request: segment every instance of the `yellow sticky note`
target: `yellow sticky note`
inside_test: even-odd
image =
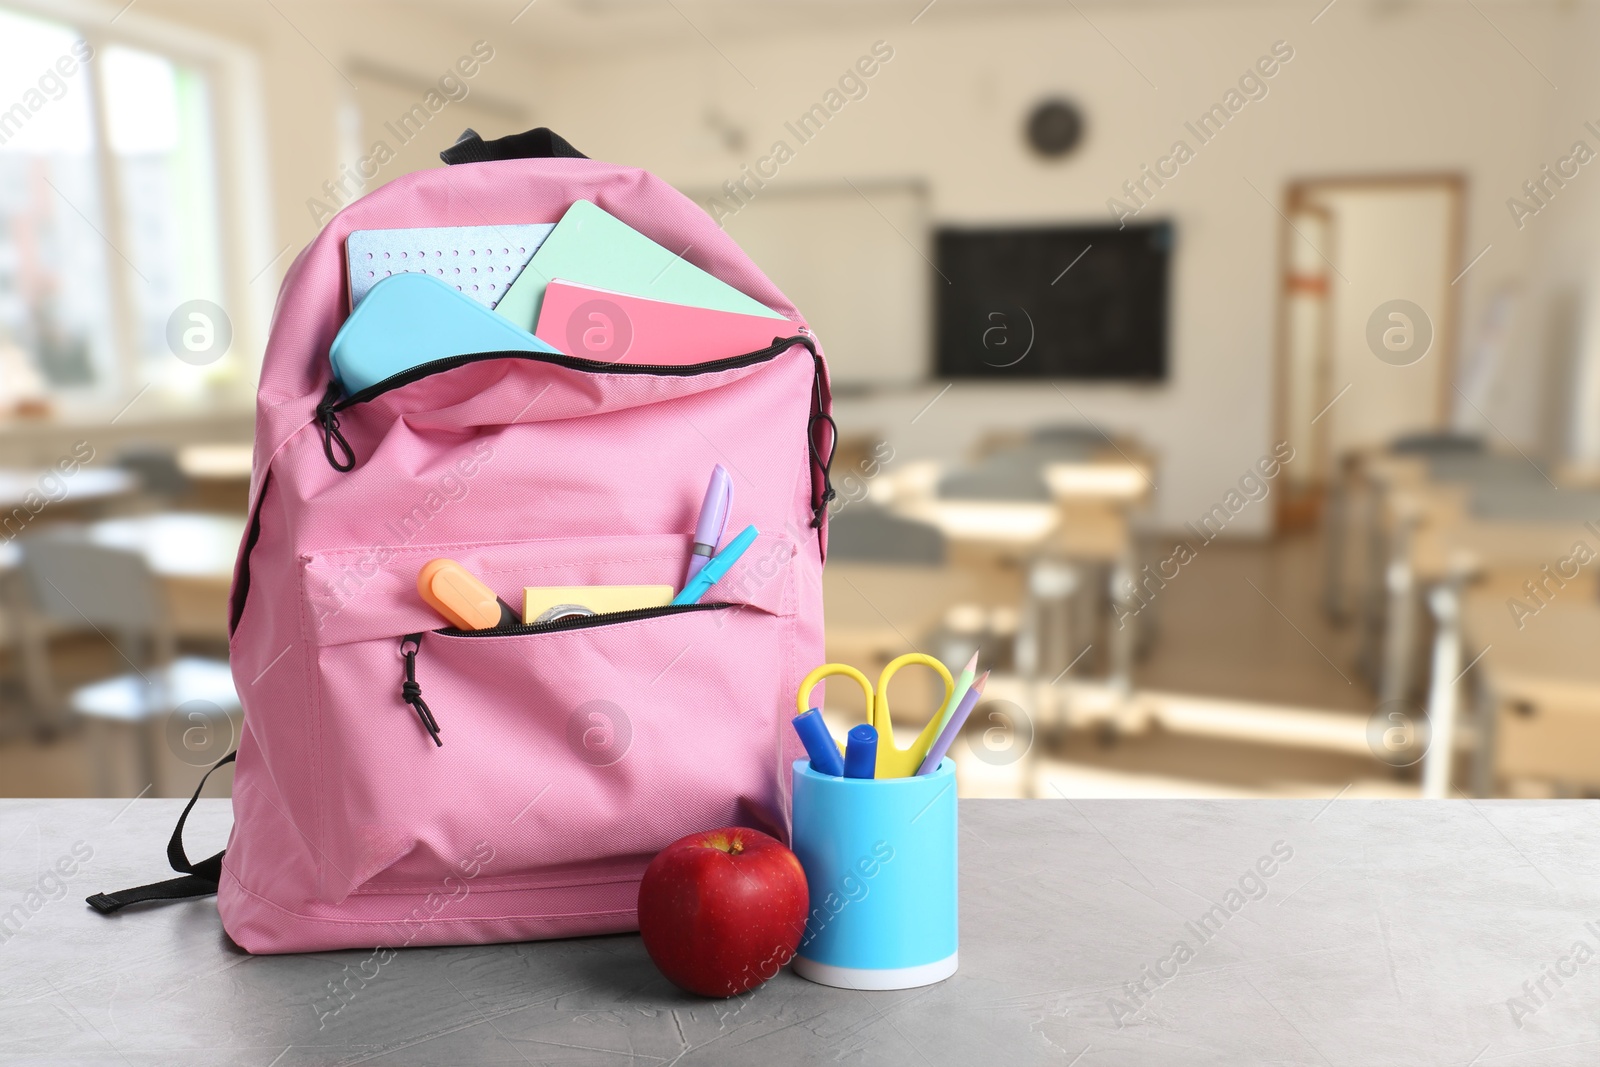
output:
[[[548,587],[524,587],[523,624],[535,624],[573,615],[595,615],[668,605],[674,596],[674,588],[666,585],[604,585],[598,586]]]

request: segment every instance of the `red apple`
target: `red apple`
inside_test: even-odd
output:
[[[748,828],[730,827],[691,834],[667,846],[649,864],[640,883],[638,914],[641,936],[651,959],[668,979],[690,992],[713,997],[728,997],[753,989],[771,977],[793,956],[802,936],[810,901],[805,874],[796,855],[775,838]]]

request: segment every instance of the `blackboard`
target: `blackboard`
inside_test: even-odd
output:
[[[1174,241],[1170,222],[1137,225],[962,229],[948,228],[937,231],[935,277],[937,374],[944,378],[1125,380],[1160,381],[1166,377],[1169,264]]]

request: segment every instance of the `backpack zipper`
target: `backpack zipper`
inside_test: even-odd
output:
[[[795,344],[802,344],[816,356],[815,344],[806,335],[799,334],[775,339],[772,345],[753,352],[690,365],[648,365],[601,361],[555,353],[508,351],[469,353],[446,357],[412,367],[386,378],[343,399],[337,399],[340,390],[336,382],[330,382],[329,390],[319,405],[319,412],[325,407],[338,412],[369,401],[382,394],[429,376],[482,360],[501,358],[523,359],[593,373],[647,374],[666,376],[689,377],[752,365],[771,360]]]
[[[640,608],[582,616],[571,616],[543,623],[524,624],[481,630],[462,630],[454,628],[442,628],[432,632],[445,636],[456,637],[486,637],[517,636],[574,630],[700,611],[719,610],[734,606],[727,602],[707,602],[701,603]]]
[[[541,633],[574,630],[643,619],[730,608],[736,605],[726,602],[714,602],[680,605],[671,605],[565,618],[542,624],[530,624],[477,631],[466,631],[448,628],[431,631],[444,636],[471,637],[521,636]],[[416,678],[416,663],[424,632],[403,635],[399,649],[404,664],[401,686],[401,699],[413,708],[421,723],[437,747],[442,747],[441,730],[433,713],[423,698],[421,688]]]
[[[604,362],[560,354],[511,351],[463,354],[439,359],[400,372],[342,399],[338,380],[331,380],[315,412],[326,458],[333,469],[346,474],[356,466],[356,455],[339,428],[339,413],[382,394],[434,374],[479,361],[498,358],[525,359],[592,373],[644,374],[686,377],[755,365],[769,361],[796,344],[804,346],[813,357],[813,410],[808,420],[807,437],[808,448],[815,465],[812,474],[812,529],[820,529],[827,506],[836,495],[831,483],[831,465],[837,444],[837,427],[831,415],[823,411],[822,383],[823,363],[809,328],[796,335],[774,339],[773,345],[754,352],[686,366],[647,365]],[[817,430],[825,422],[830,429],[828,454],[825,459],[817,442]]]

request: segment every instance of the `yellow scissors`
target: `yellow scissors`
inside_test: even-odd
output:
[[[809,698],[814,687],[826,677],[847,676],[860,686],[866,698],[866,722],[877,730],[878,738],[875,778],[909,777],[916,773],[935,740],[944,710],[953,694],[954,680],[945,665],[934,657],[919,653],[910,653],[892,660],[880,673],[876,693],[864,673],[851,666],[837,663],[823,664],[809,673],[800,686],[797,697],[798,712],[803,714],[810,709]],[[910,748],[902,750],[895,747],[888,697],[888,686],[894,674],[903,666],[914,663],[929,666],[937,672],[944,684],[944,699]]]

